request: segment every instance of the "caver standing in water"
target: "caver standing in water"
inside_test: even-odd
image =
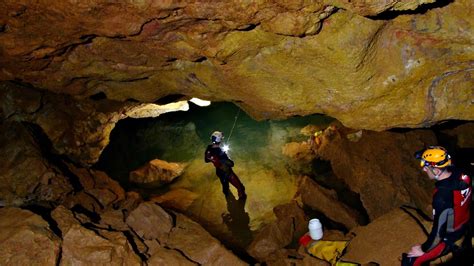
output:
[[[239,179],[237,175],[233,172],[232,167],[234,166],[234,162],[230,160],[226,152],[221,149],[220,145],[224,137],[222,132],[218,131],[214,131],[211,136],[211,144],[207,148],[205,152],[205,163],[212,162],[216,169],[216,174],[219,178],[222,185],[223,192],[226,197],[229,193],[229,181],[238,191],[239,200],[246,198],[245,187]]]

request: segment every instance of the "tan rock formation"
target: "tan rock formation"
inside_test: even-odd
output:
[[[164,266],[169,265],[183,266],[194,265],[199,265],[196,263],[194,263],[190,261],[183,256],[177,251],[164,248],[158,248],[153,254],[147,261],[148,265]]]
[[[185,212],[190,206],[200,195],[189,190],[182,188],[177,188],[179,189],[174,189],[162,195],[158,196],[152,198],[151,201],[158,203],[162,206],[182,212]]]
[[[166,244],[170,248],[179,250],[185,254],[185,256],[191,260],[200,264],[215,265],[247,265],[226,248],[206,231],[198,224],[190,219],[178,213],[174,213],[176,216],[176,225],[172,229],[169,236],[169,239]]]
[[[49,205],[64,200],[67,194],[73,189],[68,180],[54,165],[50,164],[46,158],[44,158],[39,145],[30,131],[24,125],[15,122],[0,123],[0,158],[0,201],[4,201],[2,205],[11,206],[18,206],[30,202]]]
[[[74,165],[69,164],[69,170],[78,177],[79,181],[82,185],[87,194],[94,198],[98,201],[102,208],[106,208],[111,206],[113,204],[125,200],[125,193],[124,189],[120,186],[118,182],[109,177],[105,172],[92,170],[84,168],[79,168],[72,166]]]
[[[0,80],[17,80],[40,88],[84,98],[95,94],[122,101],[133,99],[144,102],[152,102],[169,95],[184,95],[213,100],[236,102],[255,118],[262,119],[321,113],[337,118],[350,128],[381,130],[396,127],[424,127],[448,119],[474,120],[472,65],[473,1],[467,0],[446,2],[431,0],[393,0],[357,1],[339,0],[317,1],[198,1],[194,2],[152,1],[131,1],[110,5],[107,1],[67,2],[34,2],[6,0],[0,13]],[[89,139],[90,143],[99,143],[107,140],[100,134]],[[110,132],[112,125],[106,124],[101,131]],[[362,16],[381,16],[377,20]],[[96,114],[92,120],[99,121],[100,115]],[[102,116],[106,121],[112,118]],[[86,157],[82,161],[92,161]]]
[[[293,202],[275,207],[274,212],[277,217],[276,221],[265,226],[262,229],[254,239],[247,250],[251,256],[262,262],[275,256],[272,253],[277,252],[288,245],[293,241],[307,232],[307,219],[303,211],[294,200]]]
[[[362,264],[370,262],[375,262],[381,265],[396,265],[400,264],[399,258],[403,252],[407,252],[413,245],[423,243],[427,237],[420,226],[412,217],[400,209],[394,209],[394,210],[380,217],[368,225],[355,228],[352,232],[356,235],[347,247],[346,252],[341,259]],[[430,230],[430,226],[426,229]]]
[[[178,163],[168,162],[158,159],[154,159],[143,166],[131,172],[130,173],[129,181],[135,183],[146,184],[151,183],[161,185],[167,184],[173,181],[174,179],[182,174],[187,164],[182,163]]]
[[[308,163],[317,156],[312,151],[311,143],[307,142],[292,142],[285,144],[285,145],[282,149],[282,154],[287,156],[294,160],[302,161]]]
[[[130,213],[125,222],[142,238],[146,240],[156,239],[160,239],[162,241],[166,240],[173,226],[173,220],[171,216],[157,204],[150,202],[145,202],[140,204],[137,208]]]
[[[436,143],[436,139],[433,133],[429,131],[413,131],[405,133],[364,131],[359,141],[355,142],[348,140],[339,128],[330,135],[324,134],[322,144],[317,151],[321,159],[330,161],[332,170],[336,176],[344,181],[351,190],[359,194],[361,202],[368,214],[370,219],[374,219],[401,205],[410,203],[422,210],[427,214],[431,214],[431,199],[433,184],[420,170],[418,163],[413,158],[413,152],[424,147],[425,143]]]
[[[358,222],[358,213],[354,210],[347,206],[339,200],[337,194],[334,190],[326,189],[320,186],[308,177],[301,177],[298,193],[301,197],[302,203],[315,210],[321,213],[333,221],[344,225],[348,230],[360,224]]]
[[[110,232],[101,230],[97,233],[87,229],[79,225],[72,225],[68,232],[63,236],[62,255],[60,265],[88,265],[92,264],[111,265],[142,265],[141,260],[134,252],[126,237],[121,232]]]
[[[74,161],[85,166],[90,166],[98,160],[102,151],[109,142],[109,136],[116,123],[121,119],[129,117],[137,118],[146,117],[155,117],[167,112],[187,110],[189,105],[185,101],[163,105],[134,103],[130,102],[122,103],[106,100],[96,102],[91,100],[78,100],[66,95],[62,95],[45,92],[41,93],[34,89],[3,81],[0,85],[0,114],[4,120],[19,121],[24,121],[36,124],[52,143],[52,147],[55,153],[64,154]]]
[[[73,225],[80,225],[80,222],[74,216],[73,212],[61,205],[60,205],[51,212],[51,216],[57,224],[63,236],[69,231]]]
[[[47,265],[56,265],[60,252],[60,239],[51,230],[48,223],[39,216],[29,211],[16,208],[5,207],[0,209],[0,247],[1,251],[0,260],[0,264],[5,265],[32,265],[36,264]]]

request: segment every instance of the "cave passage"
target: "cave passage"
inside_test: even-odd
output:
[[[219,102],[207,107],[200,107],[190,103],[190,111],[166,113],[156,118],[134,119],[129,118],[119,121],[110,136],[110,142],[103,152],[94,168],[104,171],[127,188],[131,189],[135,185],[128,182],[129,172],[143,165],[147,162],[157,158],[171,162],[187,162],[198,159],[203,161],[204,150],[210,142],[210,136],[213,131],[218,130],[223,132],[225,137],[224,142],[230,146],[229,156],[238,164],[243,161],[256,163],[270,167],[280,168],[281,159],[285,159],[280,150],[276,151],[275,148],[280,149],[283,144],[292,141],[303,141],[309,138],[300,133],[301,128],[309,124],[317,125],[324,129],[333,119],[327,116],[319,115],[314,115],[303,117],[296,117],[277,121],[273,120],[261,121],[254,120],[232,103]],[[235,125],[229,140],[229,135],[237,115],[238,115]]]
[[[190,216],[237,253],[248,245],[252,239],[252,234],[274,219],[273,207],[290,202],[297,190],[296,176],[310,174],[312,167],[310,163],[305,167],[298,166],[282,153],[282,148],[286,143],[306,141],[309,137],[301,133],[301,129],[310,124],[323,129],[335,120],[327,116],[315,115],[279,120],[255,121],[233,103],[213,103],[208,107],[199,107],[191,103],[190,111],[167,113],[153,119],[126,119],[119,122],[111,134],[110,143],[103,152],[99,161],[94,168],[105,171],[113,178],[119,181],[125,189],[138,191],[144,198],[153,198],[175,190],[179,199],[172,207]],[[248,197],[244,205],[237,199],[236,190],[231,186],[232,195],[226,199],[223,195],[221,185],[212,164],[204,162],[204,152],[210,141],[210,134],[216,130],[224,131],[225,141],[230,147],[229,155],[235,163],[234,170],[246,187]],[[128,179],[129,173],[153,159],[159,159],[171,162],[187,163],[184,173],[170,184],[163,187],[150,186],[130,183]],[[235,120],[235,126],[229,138]]]

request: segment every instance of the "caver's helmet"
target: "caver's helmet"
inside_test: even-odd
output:
[[[420,165],[421,167],[428,166],[439,168],[443,168],[447,167],[451,165],[451,158],[446,149],[440,146],[429,146],[429,147],[416,153],[415,152],[415,157],[420,160]]]
[[[222,132],[218,131],[214,131],[211,135],[211,139],[212,143],[216,143],[216,144],[221,142],[224,138],[224,136]]]

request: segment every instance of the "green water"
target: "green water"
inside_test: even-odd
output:
[[[126,119],[119,121],[110,136],[110,143],[103,152],[95,168],[103,170],[126,187],[132,186],[127,181],[129,172],[156,158],[172,162],[186,162],[198,158],[202,158],[204,151],[210,140],[210,134],[216,130],[222,131],[225,136],[224,141],[232,148],[228,153],[234,161],[254,161],[258,164],[265,165],[272,167],[284,159],[281,153],[281,147],[285,142],[305,140],[309,137],[300,134],[300,129],[309,124],[327,126],[333,119],[329,117],[320,115],[314,115],[302,117],[295,117],[284,120],[255,121],[233,103],[223,103],[213,103],[208,107],[200,107],[190,103],[190,111],[168,113],[152,119]],[[232,136],[230,134],[233,127]]]

